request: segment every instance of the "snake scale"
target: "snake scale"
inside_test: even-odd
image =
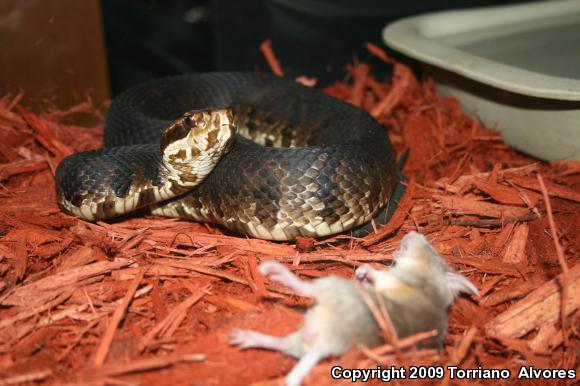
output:
[[[104,149],[73,154],[62,161],[56,171],[57,198],[63,210],[89,221],[113,218],[144,208],[154,214],[220,224],[235,232],[269,240],[292,240],[299,236],[321,237],[354,229],[367,223],[374,217],[382,223],[398,182],[398,174],[393,150],[384,127],[362,109],[290,80],[266,74],[238,73],[209,73],[177,76],[155,79],[130,88],[114,99],[105,119]]]

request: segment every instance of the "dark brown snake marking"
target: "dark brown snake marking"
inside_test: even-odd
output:
[[[87,220],[108,219],[144,207],[150,207],[153,213],[221,224],[233,231],[264,239],[291,240],[299,236],[320,237],[356,228],[376,217],[381,223],[398,181],[393,150],[384,127],[364,111],[321,92],[275,76],[245,73],[211,73],[156,79],[128,90],[114,100],[105,120],[105,149],[74,154],[61,162],[56,171],[57,196],[63,209]],[[201,157],[196,149],[183,150],[177,147],[168,153],[176,140],[185,139],[189,132],[200,131],[195,125],[206,125],[201,148],[208,149],[222,139],[229,152],[221,157],[211,172],[202,167],[193,171],[182,165],[174,165],[187,156]],[[230,139],[212,128],[220,126],[237,134]],[[205,109],[184,115],[187,110]],[[200,183],[206,171],[208,176]]]

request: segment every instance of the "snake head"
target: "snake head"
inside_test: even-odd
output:
[[[231,149],[236,132],[233,111],[229,108],[214,108],[216,109],[195,110],[187,112],[165,129],[161,136],[160,145],[165,165],[171,172],[173,179],[188,184],[199,183],[213,168],[221,157]]]
[[[231,108],[222,108],[187,111],[179,118],[170,124],[164,131],[161,136],[160,144],[162,153],[164,153],[171,147],[180,149],[189,146],[194,146],[201,152],[205,151],[209,152],[213,149],[229,148],[236,132],[233,113]]]

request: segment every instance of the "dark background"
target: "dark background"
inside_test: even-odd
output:
[[[307,75],[317,77],[321,83],[341,77],[346,63],[352,62],[355,57],[365,61],[372,61],[362,44],[369,41],[382,46],[381,31],[388,22],[404,17],[431,11],[514,3],[520,0],[298,0],[101,0],[105,31],[112,96],[129,86],[150,78],[179,73],[224,70],[269,70],[259,50],[260,42],[271,38],[274,50],[287,76]]]

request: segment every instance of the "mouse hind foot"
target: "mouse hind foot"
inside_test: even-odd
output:
[[[236,345],[243,349],[252,348],[261,348],[278,351],[283,351],[285,344],[285,337],[278,337],[265,334],[253,330],[243,329],[236,329],[231,332],[230,341],[230,345]]]
[[[299,333],[295,333],[284,337],[278,337],[260,333],[256,331],[250,330],[237,329],[232,332],[229,344],[236,345],[243,349],[250,348],[260,348],[282,352],[300,359],[287,376],[286,379],[286,386],[299,386],[304,378],[319,361],[328,356],[314,345],[305,351],[303,346],[299,340]]]

